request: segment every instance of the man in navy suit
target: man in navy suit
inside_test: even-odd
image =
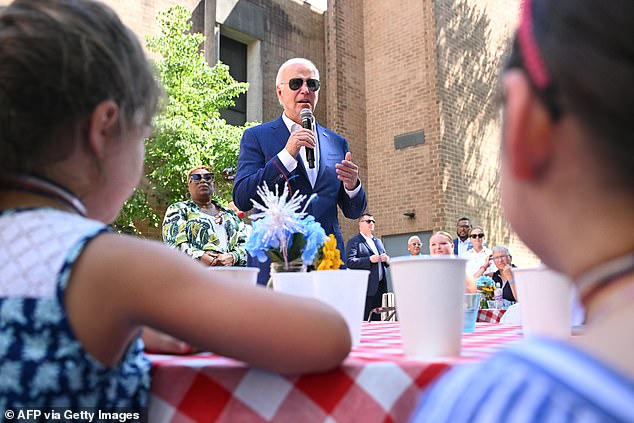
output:
[[[272,190],[276,185],[279,193],[286,184],[291,194],[299,192],[308,196],[315,193],[319,196],[308,205],[306,211],[320,223],[327,234],[334,234],[338,249],[343,252],[343,239],[337,216],[337,205],[346,218],[357,219],[366,208],[366,196],[358,176],[358,166],[352,162],[347,142],[344,138],[313,121],[312,129],[303,129],[300,115],[302,110],[307,108],[314,112],[318,99],[320,85],[318,69],[308,59],[294,58],[281,65],[276,78],[276,92],[284,113],[275,120],[247,129],[242,137],[233,194],[234,203],[240,210],[249,211],[252,207],[251,199],[261,202],[255,190],[265,182]],[[260,263],[250,256],[247,265],[259,267],[258,284],[266,284],[269,276],[270,262]],[[312,169],[306,157],[306,148],[314,149],[315,161]]]
[[[469,239],[469,234],[472,227],[470,221],[469,217],[462,217],[457,221],[456,228],[456,232],[458,237],[453,239],[454,249],[454,256],[462,257],[466,252],[468,250],[472,249],[473,245]]]
[[[347,260],[346,261],[347,266],[352,269],[365,269],[370,271],[363,319],[366,320],[372,309],[381,306],[382,298],[383,293],[387,293],[387,282],[386,275],[389,264],[389,258],[381,241],[372,235],[375,225],[375,218],[370,214],[364,213],[359,220],[359,227],[360,233],[348,241],[346,251]],[[380,314],[372,314],[372,320],[380,320]]]

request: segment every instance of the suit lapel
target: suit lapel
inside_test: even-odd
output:
[[[377,242],[374,241],[375,239],[374,235],[370,241],[369,241],[364,237],[362,235],[362,238],[370,253],[370,255],[374,254],[374,252],[372,248],[369,244],[371,242],[373,243],[379,254],[382,254],[381,247],[380,249],[380,245],[381,244],[377,245]]]
[[[372,242],[377,250],[379,255],[383,253],[382,248],[382,246],[379,240],[373,236],[372,237],[370,241],[367,241],[364,237],[364,241],[366,241],[366,246],[370,242]],[[376,264],[377,264],[377,277],[381,280],[385,271],[385,267],[383,263],[379,260]],[[370,251],[370,255],[374,255],[374,251],[370,248],[369,253]]]
[[[277,143],[277,152],[284,148],[288,139],[290,134],[280,114],[280,117],[276,120],[274,122],[272,126],[272,131],[273,133],[271,138]]]
[[[327,164],[325,159],[330,151],[330,139],[324,129],[324,128],[317,124],[316,126],[316,130],[318,138],[319,158],[319,167],[317,177],[315,182],[315,186],[317,186],[325,171]]]
[[[361,238],[361,239],[365,245],[369,252],[369,255],[372,255],[373,253],[373,252],[367,240],[363,235],[359,234],[359,235]]]

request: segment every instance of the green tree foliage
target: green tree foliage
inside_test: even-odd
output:
[[[208,66],[201,48],[205,37],[201,34],[191,34],[191,13],[182,6],[174,6],[158,15],[157,19],[161,32],[158,37],[147,37],[147,48],[160,56],[155,65],[158,77],[166,93],[165,103],[155,119],[153,136],[146,141],[146,156],[144,180],[124,206],[121,214],[115,223],[117,229],[129,232],[137,232],[135,222],[144,221],[156,227],[163,217],[156,214],[155,210],[163,211],[166,205],[188,198],[186,172],[195,165],[207,165],[214,169],[218,200],[223,203],[230,199],[232,184],[225,177],[224,170],[236,167],[239,150],[239,142],[245,127],[237,127],[227,124],[220,116],[219,111],[234,105],[234,98],[247,91],[248,84],[235,81],[230,75],[228,66],[220,63],[213,67]]]

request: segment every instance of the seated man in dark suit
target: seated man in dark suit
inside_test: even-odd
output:
[[[365,321],[373,308],[380,307],[383,293],[387,292],[386,269],[389,265],[389,258],[381,241],[372,235],[375,225],[375,220],[371,214],[364,213],[359,220],[359,225],[360,233],[348,241],[346,251],[346,263],[348,268],[353,269],[363,269],[370,270],[364,313],[362,317]],[[380,314],[372,314],[372,320],[380,320]]]

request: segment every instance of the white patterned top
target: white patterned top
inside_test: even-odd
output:
[[[143,345],[139,337],[134,340],[120,363],[112,368],[103,365],[85,351],[75,336],[69,322],[64,301],[64,293],[76,260],[91,239],[109,230],[104,224],[62,211],[44,208],[34,209],[7,210],[0,212],[0,324],[0,414],[9,408],[26,407],[68,407],[119,411],[124,410],[139,411],[145,406],[150,384],[150,365],[143,353]]]

